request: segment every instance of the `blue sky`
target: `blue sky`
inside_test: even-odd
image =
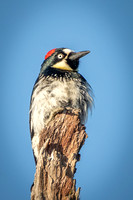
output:
[[[81,160],[77,165],[77,171],[75,176],[77,180],[77,187],[81,186],[81,200],[133,200],[133,194],[132,190],[133,182],[133,124],[133,94],[132,90],[133,82],[133,58],[132,54],[133,42],[133,2],[124,0],[100,0],[48,1],[42,0],[38,1],[32,0],[27,1],[3,0],[0,7],[0,42],[1,46],[0,53],[1,58],[0,61],[0,89],[1,93],[0,104],[1,140],[0,151],[1,164],[0,171],[0,187],[1,199],[20,200],[26,200],[30,199],[30,187],[34,178],[35,166],[31,148],[28,119],[30,99],[33,86],[39,72],[41,64],[47,51],[57,47],[66,47],[76,51],[85,50],[90,50],[91,54],[81,59],[79,72],[86,78],[91,85],[93,89],[95,97],[95,107],[92,114],[88,116],[87,129],[88,137],[81,151]]]

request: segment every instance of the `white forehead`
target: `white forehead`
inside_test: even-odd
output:
[[[69,49],[63,49],[64,53],[68,54],[67,55],[71,52],[73,52],[73,50]]]

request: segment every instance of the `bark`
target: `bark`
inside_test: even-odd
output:
[[[76,170],[75,166],[77,161],[81,158],[79,152],[87,136],[84,125],[83,126],[80,122],[78,109],[74,111],[63,111],[62,113],[58,113],[49,123],[45,129],[44,129],[40,135],[39,144],[39,148],[40,152],[38,161],[36,166],[36,170],[34,182],[31,192],[31,200],[78,200],[79,196],[80,188],[76,189],[76,180],[73,179]]]

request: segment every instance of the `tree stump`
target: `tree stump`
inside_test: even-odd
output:
[[[39,144],[39,152],[40,152],[38,160],[36,167],[36,170],[34,182],[31,192],[31,200],[78,200],[79,196],[80,188],[76,189],[76,180],[73,179],[76,168],[75,169],[76,162],[80,160],[80,156],[79,152],[84,142],[87,137],[85,130],[85,126],[80,123],[79,114],[79,110],[67,111],[67,110],[60,113],[56,114],[54,118],[50,121],[46,127],[40,135]]]

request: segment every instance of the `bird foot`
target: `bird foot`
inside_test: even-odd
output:
[[[52,111],[54,112],[51,112],[50,116],[46,123],[47,124],[49,124],[54,118],[57,114],[62,113],[71,113],[75,115],[79,115],[80,113],[80,109],[74,109],[70,107],[63,108],[61,107],[59,108],[58,108],[54,110]]]
[[[54,118],[58,113],[62,113],[64,110],[64,108],[60,108],[62,107],[58,108],[54,110],[53,109],[53,113],[52,111],[48,120],[47,119],[47,124],[49,124]]]

